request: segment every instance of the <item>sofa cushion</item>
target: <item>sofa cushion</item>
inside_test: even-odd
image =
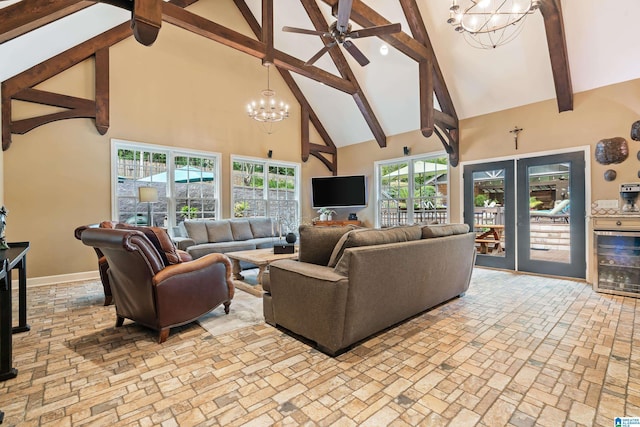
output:
[[[250,218],[249,222],[254,239],[256,238],[270,237],[274,235],[273,223],[271,218]]]
[[[165,266],[181,263],[182,259],[178,253],[176,248],[170,237],[165,229],[158,227],[135,226],[122,223],[118,223],[115,228],[120,229],[127,229],[140,231],[145,235],[158,251],[161,258]]]
[[[255,244],[250,241],[229,241],[231,242],[212,243],[208,243],[192,246],[187,249],[187,252],[195,259],[211,253],[224,253],[236,251],[254,250],[256,248]]]
[[[343,235],[349,231],[353,230],[356,226],[342,226],[318,227],[310,225],[301,225],[299,228],[299,260],[303,262],[326,266],[329,262],[333,250],[337,243]]]
[[[237,241],[248,240],[253,238],[253,234],[248,220],[234,220],[229,222],[230,224],[233,237],[233,240]]]
[[[233,236],[229,220],[217,220],[215,221],[205,221],[206,228],[208,237],[208,242],[213,243],[234,241]]]
[[[394,243],[420,239],[418,232],[421,226],[402,226],[383,229],[359,229],[350,231],[342,236],[333,249],[331,256],[327,265],[334,268],[342,256],[344,250],[351,247],[355,247],[377,245],[388,243]]]
[[[197,244],[208,243],[208,236],[206,226],[204,221],[184,221],[184,226],[189,238],[193,240]]]
[[[442,237],[459,234],[465,234],[469,232],[469,226],[463,223],[461,224],[450,224],[430,225],[422,227],[422,238],[433,238]]]

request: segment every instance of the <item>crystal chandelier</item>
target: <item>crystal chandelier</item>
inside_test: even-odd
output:
[[[261,91],[262,98],[257,102],[252,100],[247,106],[247,112],[249,117],[259,122],[263,123],[265,131],[269,134],[273,133],[273,123],[279,122],[289,117],[289,106],[282,101],[278,102],[275,97],[276,92],[270,89],[269,68],[270,70],[269,64],[266,64],[267,70],[267,88]]]
[[[540,6],[540,0],[452,0],[450,11],[450,16],[447,22],[453,26],[456,31],[462,33],[469,44],[475,47],[487,49],[506,44],[515,38],[522,30],[524,19],[530,14],[534,13]]]

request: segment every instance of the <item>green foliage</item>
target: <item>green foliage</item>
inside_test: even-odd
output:
[[[245,213],[245,212],[249,207],[249,203],[245,201],[241,201],[243,202],[236,202],[234,206],[234,216],[237,217],[244,217]]]
[[[478,194],[474,199],[474,205],[477,207],[483,207],[485,202],[486,200],[487,202],[488,198],[486,195],[482,194]]]
[[[542,204],[543,206],[543,202],[532,196],[529,201],[530,209],[538,209]]]
[[[180,211],[182,215],[185,219],[193,219],[198,217],[199,210],[197,207],[193,207],[187,206],[186,205],[182,207]]]

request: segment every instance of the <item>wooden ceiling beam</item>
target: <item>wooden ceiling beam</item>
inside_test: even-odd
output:
[[[131,22],[133,33],[137,41],[146,46],[152,45],[156,40],[162,24],[162,0],[135,0],[133,3],[133,8]]]
[[[262,15],[261,38],[260,38],[266,47],[265,56],[262,61],[264,65],[269,65],[273,63],[274,53],[274,19],[273,0],[262,0]]]
[[[85,8],[94,4],[94,1],[74,0],[31,0],[29,1],[22,1],[0,9],[0,44],[13,39]]]
[[[129,22],[125,22],[68,50],[53,57],[15,76],[4,81],[2,84],[3,95],[6,94],[11,97],[21,90],[28,87],[32,87],[89,58],[98,50],[110,46],[131,36],[132,34]]]
[[[560,0],[542,0],[540,7],[544,22],[553,75],[558,107],[560,112],[573,110],[573,94],[564,27]]]
[[[276,67],[281,76],[300,105],[301,107],[301,158],[303,162],[307,161],[310,155],[317,157],[335,176],[337,173],[337,149],[334,143],[313,109],[297,84],[289,71]],[[258,39],[263,40],[262,28],[247,5],[245,0],[234,0],[234,2],[250,27]],[[310,142],[309,127],[310,122],[313,125],[323,141],[327,145],[314,144]],[[330,161],[320,154],[322,152],[327,153],[333,156],[332,161]]]
[[[403,32],[399,32],[380,36],[379,37],[398,50],[418,62],[428,59],[433,60],[432,55],[424,45]],[[360,0],[354,0],[351,15],[351,20],[364,27],[390,24],[391,22],[387,20]],[[337,6],[338,0],[321,0],[332,7]]]
[[[262,60],[266,54],[266,46],[263,42],[256,40],[202,17],[187,11],[170,3],[163,3],[163,19],[168,22],[178,27],[210,39],[248,54]],[[303,61],[285,53],[274,49],[274,65],[320,82],[346,93],[353,94],[355,90],[352,83],[344,79],[340,78],[317,67],[305,66]]]
[[[355,90],[353,96],[356,103],[379,146],[382,148],[386,147],[386,136],[374,112],[357,80],[342,51],[337,47],[328,50],[328,52],[342,77],[353,83]],[[329,26],[315,0],[300,0],[307,13],[315,29],[319,31],[326,31]]]

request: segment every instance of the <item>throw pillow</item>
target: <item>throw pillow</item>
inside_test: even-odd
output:
[[[214,221],[205,221],[206,228],[208,237],[208,242],[212,243],[233,241],[233,236],[230,224],[228,220],[218,220]]]
[[[459,234],[465,234],[469,232],[469,225],[462,223],[464,224],[445,224],[425,226],[422,229],[422,238],[433,238],[442,237]]]
[[[274,231],[276,228],[273,223],[271,218],[250,218],[249,221],[253,237],[256,238],[270,237],[274,236]]]
[[[253,236],[250,225],[248,220],[231,220],[230,224],[233,237],[233,240],[237,241],[248,240],[253,238]]]
[[[118,223],[115,228],[120,229],[127,229],[140,231],[145,235],[158,251],[161,258],[165,266],[181,263],[182,259],[179,255],[175,246],[165,229],[157,227],[134,226],[122,223]]]
[[[337,243],[344,234],[356,227],[352,225],[346,226],[317,227],[310,225],[301,225],[299,228],[299,261],[323,266],[328,265],[332,252]]]

